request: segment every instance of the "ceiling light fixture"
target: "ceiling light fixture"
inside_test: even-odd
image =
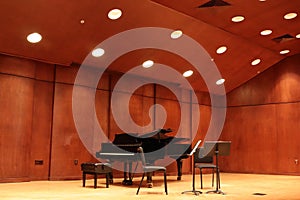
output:
[[[80,24],[84,24],[85,22],[84,18],[83,20],[82,18],[80,21]]]
[[[244,16],[234,16],[233,18],[232,16],[232,20],[231,18],[232,22],[240,22],[244,21],[245,17],[244,19]]]
[[[273,30],[267,29],[260,32],[260,34],[264,36],[269,35],[273,32],[271,31]]]
[[[27,41],[31,43],[37,43],[41,41],[42,37],[39,33],[34,32],[34,33],[29,34],[27,37]]]
[[[300,39],[300,33],[295,36],[296,38]]]
[[[254,59],[251,63],[252,66],[258,65],[261,61],[261,59]]]
[[[282,55],[286,54],[290,52],[291,51],[287,49],[285,50],[280,51],[281,56]]]
[[[184,77],[190,77],[193,73],[193,71],[191,70],[187,70],[189,71],[185,71],[183,74]]]
[[[95,57],[102,57],[100,56],[104,55],[105,52],[104,49],[100,48],[96,48],[98,49],[94,49],[92,52],[92,55]]]
[[[222,78],[216,81],[217,86],[218,85],[222,85],[225,81],[226,80]]]
[[[227,51],[227,47],[226,46],[223,46],[219,47],[216,51],[217,54],[221,54]]]
[[[177,39],[182,36],[183,32],[180,30],[176,30],[171,33],[171,38],[173,39]]]
[[[297,13],[288,13],[284,15],[284,19],[288,20],[293,19],[296,17],[297,17]]]
[[[115,20],[121,17],[122,13],[123,12],[119,9],[113,9],[109,11],[108,16],[109,19]]]
[[[148,61],[143,62],[142,66],[145,68],[149,68],[153,66],[154,64],[155,63],[151,60],[146,60]]]

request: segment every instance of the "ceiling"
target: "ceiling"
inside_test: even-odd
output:
[[[225,91],[229,92],[286,57],[300,53],[300,40],[295,36],[300,33],[300,0],[287,1],[283,0],[267,0],[263,1],[255,0],[248,1],[234,0],[206,0],[113,0],[108,1],[90,0],[51,0],[11,0],[9,1],[0,1],[1,28],[0,37],[0,53],[10,55],[27,58],[60,65],[69,66],[73,63],[83,64],[90,55],[92,50],[98,45],[125,31],[146,27],[156,27],[171,30],[181,30],[184,36],[196,41],[205,51],[208,57],[203,60],[196,52],[190,52],[189,54],[200,59],[201,65],[212,65],[207,63],[207,58],[216,66],[220,73],[220,77],[225,79]],[[194,74],[190,77],[186,78],[195,90],[202,91],[208,91],[207,83],[202,76],[209,76],[215,83],[214,76],[210,76],[214,71],[208,72],[204,75],[197,71],[197,67],[184,56],[180,56],[172,48],[172,39],[168,36],[166,42],[162,42],[162,48],[137,46],[138,40],[147,40],[147,44],[155,43],[156,38],[162,37],[159,32],[152,31],[149,39],[136,35],[132,35],[135,40],[125,35],[119,43],[115,43],[114,48],[125,44],[133,47],[130,51],[118,56],[107,66],[109,70],[126,73],[132,68],[139,65],[147,59],[170,67],[181,73],[192,68]],[[39,32],[43,37],[41,42],[32,44],[26,41],[27,35],[33,32]],[[164,73],[150,73],[140,76],[147,76],[172,82],[178,81]],[[109,20],[106,13],[115,8],[122,9],[122,16],[116,20]],[[299,14],[296,18],[287,20],[282,16],[291,12]],[[241,14],[245,19],[241,22],[232,22],[231,18]],[[228,48],[224,54],[216,53],[217,48],[224,45]],[[264,36],[260,35],[261,30],[272,29],[272,34]],[[257,65],[252,67],[251,62],[258,57],[262,61]],[[281,55],[280,51],[288,49],[289,53]],[[88,62],[90,66],[96,62]],[[176,41],[184,39],[180,38]]]

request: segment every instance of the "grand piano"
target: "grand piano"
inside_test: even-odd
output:
[[[124,133],[116,134],[114,139],[112,143],[102,143],[100,152],[96,152],[96,157],[107,160],[109,162],[119,161],[124,162],[124,179],[122,183],[125,185],[132,185],[132,163],[138,161],[137,151],[138,147],[142,147],[145,153],[154,152],[158,150],[163,149],[163,153],[159,153],[152,156],[147,156],[147,163],[153,163],[159,159],[164,159],[167,155],[171,158],[176,159],[177,165],[177,180],[181,180],[182,172],[182,159],[188,158],[188,154],[190,153],[191,149],[191,143],[188,138],[180,138],[172,136],[168,136],[168,132],[169,133],[173,131],[170,129],[158,129],[151,132],[144,134],[129,133]],[[152,179],[150,175],[147,178],[149,188],[152,184]],[[168,145],[171,141],[172,145]],[[190,143],[183,143],[187,141]]]

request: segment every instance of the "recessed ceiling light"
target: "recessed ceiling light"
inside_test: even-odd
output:
[[[31,43],[37,43],[41,41],[42,37],[40,34],[35,32],[36,33],[32,33],[27,36],[27,40]]]
[[[264,36],[269,35],[272,33],[272,30],[267,29],[260,32],[260,34]]]
[[[182,36],[182,34],[183,34],[181,30],[176,30],[171,33],[171,37],[172,39],[176,39]]]
[[[92,52],[92,55],[95,57],[102,57],[100,56],[104,55],[105,52],[104,49],[100,48],[96,48],[98,49],[94,49]]]
[[[286,20],[292,19],[296,17],[297,17],[297,13],[288,13],[284,15],[284,19],[288,19]]]
[[[142,66],[145,68],[149,68],[153,66],[154,64],[155,63],[151,60],[146,60],[148,61],[143,62]]]
[[[261,2],[265,2],[267,0],[258,0]]]
[[[258,65],[261,61],[261,59],[256,59],[252,61],[251,64],[253,66]]]
[[[245,19],[244,16],[236,16],[232,17],[231,21],[232,19],[232,22],[240,22],[244,20]]]
[[[85,22],[84,18],[83,20],[82,18],[80,21],[80,24],[84,24]]]
[[[280,54],[284,55],[285,54],[289,53],[291,51],[287,49],[285,50],[280,51]]]
[[[224,83],[225,81],[226,80],[222,78],[216,81],[217,86],[218,85],[220,85]]]
[[[221,54],[225,52],[227,49],[227,47],[226,46],[222,46],[220,47],[216,50],[217,54]]]
[[[183,73],[184,78],[185,77],[190,77],[193,73],[193,71],[191,70],[189,70]]]
[[[300,33],[295,36],[295,37],[299,39],[300,37]]]
[[[121,17],[122,13],[123,12],[119,9],[113,9],[109,11],[108,15],[109,19],[115,20]]]

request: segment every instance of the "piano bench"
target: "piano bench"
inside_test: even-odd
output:
[[[85,187],[86,178],[86,174],[89,174],[94,175],[94,188],[97,188],[97,182],[98,174],[105,174],[106,176],[106,188],[110,187],[109,186],[109,179],[112,172],[111,164],[107,163],[82,163],[81,166],[83,183],[83,187]]]

